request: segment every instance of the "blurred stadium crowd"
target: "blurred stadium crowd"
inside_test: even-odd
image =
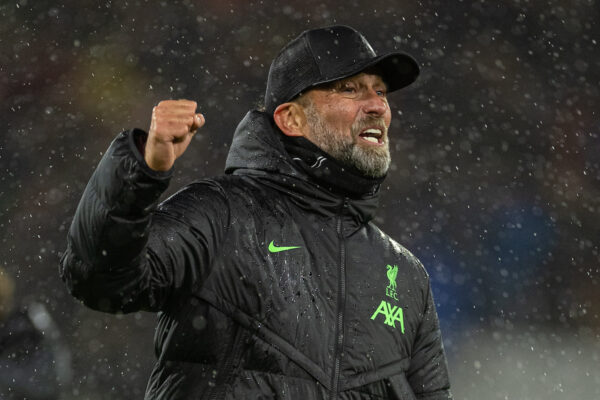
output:
[[[377,223],[420,258],[431,275],[457,399],[556,398],[600,399],[600,295],[600,117],[600,35],[597,0],[409,1],[306,1],[301,3],[273,1],[142,1],[102,2],[17,0],[0,4],[0,96],[1,102],[0,175],[0,274],[14,282],[13,312],[44,311],[54,322],[72,358],[72,370],[58,378],[60,398],[116,399],[141,398],[153,360],[153,314],[111,316],[88,310],[69,296],[56,271],[70,221],[87,180],[115,134],[130,127],[148,128],[151,109],[162,98],[187,98],[197,101],[208,122],[177,166],[169,194],[190,181],[221,172],[235,125],[247,111],[260,105],[269,64],[283,44],[306,28],[341,23],[362,30],[378,52],[399,48],[413,55],[423,68],[419,81],[408,89],[389,96],[393,112],[391,135],[393,166],[384,186]],[[49,340],[48,324],[37,327]]]

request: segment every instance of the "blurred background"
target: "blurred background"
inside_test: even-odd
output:
[[[420,258],[431,275],[456,399],[600,399],[600,117],[599,0],[407,1],[351,0],[287,2],[267,1],[51,1],[15,0],[0,2],[0,377],[0,398],[20,398],[16,382],[45,382],[43,398],[82,399],[141,399],[153,361],[154,314],[141,313],[112,316],[87,309],[69,295],[58,276],[58,260],[65,247],[67,230],[85,185],[105,149],[118,132],[131,127],[148,128],[152,107],[163,98],[195,99],[208,122],[179,162],[167,196],[189,181],[221,173],[235,126],[245,113],[261,103],[270,62],[284,44],[307,28],[346,23],[362,31],[378,53],[399,48],[413,55],[421,63],[422,75],[411,88],[389,95],[394,117],[390,131],[394,163],[384,186],[377,224]],[[4,340],[22,331],[30,333],[24,345]]]

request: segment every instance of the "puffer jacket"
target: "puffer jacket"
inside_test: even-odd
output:
[[[157,360],[147,386],[146,399],[451,399],[446,362],[428,275],[418,260],[371,222],[377,203],[376,194],[357,199],[336,195],[322,188],[294,165],[269,117],[258,111],[250,111],[238,127],[228,156],[225,175],[192,183],[157,206],[158,199],[167,186],[172,173],[149,170],[135,144],[135,138],[146,133],[136,130],[121,133],[110,146],[87,185],[68,234],[68,246],[62,258],[60,272],[70,292],[93,309],[109,312],[129,312],[140,310],[159,312],[154,346]]]

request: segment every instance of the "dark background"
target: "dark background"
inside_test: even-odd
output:
[[[65,247],[67,229],[85,185],[105,149],[119,131],[133,127],[148,128],[152,107],[163,98],[185,98],[197,101],[208,122],[179,162],[168,195],[189,181],[221,173],[235,126],[248,110],[261,103],[270,62],[284,44],[307,28],[342,23],[360,29],[379,53],[397,48],[413,55],[421,63],[422,75],[412,87],[390,95],[393,114],[391,134],[393,165],[384,186],[378,225],[419,257],[431,274],[456,399],[596,399],[600,397],[599,241],[600,235],[600,145],[599,132],[600,30],[597,23],[600,8],[597,0],[495,1],[306,1],[299,3],[269,1],[43,1],[21,0],[0,3],[0,265],[16,280],[18,306],[42,302],[57,323],[72,354],[73,381],[62,383],[64,399],[141,399],[154,360],[152,339],[155,319],[153,314],[107,315],[86,309],[69,295],[58,276],[58,260]]]

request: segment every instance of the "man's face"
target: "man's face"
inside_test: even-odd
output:
[[[386,87],[380,76],[368,73],[361,73],[352,77],[337,81],[326,87],[313,89],[306,93],[307,106],[305,108],[308,126],[307,138],[342,164],[353,166],[366,176],[373,177],[380,177],[386,174],[390,164],[390,156],[388,138],[388,130],[391,120],[391,113],[386,97]]]

